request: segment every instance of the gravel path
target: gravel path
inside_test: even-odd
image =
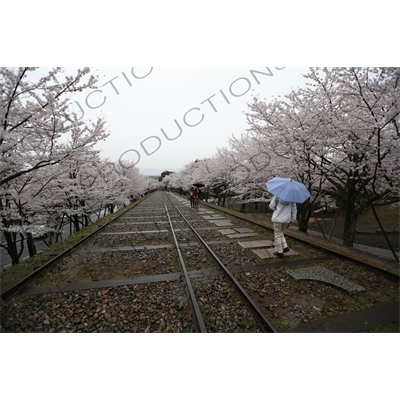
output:
[[[35,296],[22,296],[15,298],[9,303],[4,311],[6,315],[2,320],[2,332],[132,332],[195,332],[190,311],[186,299],[186,295],[183,283],[179,282],[163,282],[97,290],[87,290],[75,292],[39,295]]]
[[[282,331],[301,321],[305,322],[399,301],[399,284],[382,273],[365,268],[359,264],[337,258],[321,262],[313,262],[317,257],[326,256],[326,252],[289,239],[289,246],[299,254],[289,258],[299,264],[290,266],[276,259],[262,259],[249,249],[245,249],[220,233],[220,229],[190,209],[182,208],[189,221],[210,244],[210,248],[231,271],[243,270],[234,274],[269,319]],[[149,283],[39,295],[19,295],[2,302],[0,332],[195,332],[184,283],[179,279],[153,283]],[[173,248],[168,224],[147,223],[141,225],[121,223],[102,232],[113,233],[99,235],[86,244],[84,248],[72,254],[29,286],[33,287],[82,282],[100,282],[104,280],[132,278],[165,274],[179,274],[176,252]],[[180,222],[176,234],[181,244],[181,251],[189,272],[193,275],[192,284],[204,316],[208,332],[261,332],[256,322],[226,281],[205,249],[196,243],[196,237]],[[302,259],[307,260],[306,267],[320,266],[339,274],[353,283],[364,287],[366,291],[351,295],[342,289],[319,281],[294,279],[287,271],[304,267]],[[125,217],[124,221],[157,217],[161,221],[160,214],[164,206],[161,193],[156,194]],[[259,227],[254,231],[265,239],[271,239],[271,233]],[[249,229],[249,224],[235,219],[234,225]],[[138,225],[143,229],[153,229],[158,232],[136,232]],[[178,214],[174,211],[170,211],[171,219],[178,220]],[[164,246],[152,248],[155,244]]]

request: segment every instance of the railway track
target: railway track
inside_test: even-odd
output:
[[[294,331],[300,325],[398,302],[398,277],[293,238],[288,239],[291,250],[282,261],[273,256],[272,242],[273,235],[270,229],[212,209],[201,203],[199,210],[191,209],[188,201],[176,195],[164,192],[155,192],[72,248],[43,266],[25,281],[20,282],[2,295],[1,332],[279,332]]]

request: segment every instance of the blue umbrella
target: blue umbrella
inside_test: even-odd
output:
[[[305,202],[311,195],[304,184],[300,182],[293,180],[289,178],[284,178],[276,177],[266,182],[267,189],[270,193],[280,198],[281,200],[290,202],[301,203]]]

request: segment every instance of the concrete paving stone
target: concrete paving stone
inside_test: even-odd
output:
[[[235,232],[236,231],[239,233],[254,233],[254,231],[248,228],[235,228]]]
[[[231,229],[221,229],[223,230],[219,230],[217,231],[223,235],[235,234],[236,232],[235,230]]]
[[[232,221],[226,220],[219,220],[215,221],[211,220],[210,222],[214,224],[219,227],[230,226],[235,226],[230,222]]]
[[[291,275],[294,279],[299,280],[303,279],[314,280],[325,282],[341,288],[347,291],[351,295],[360,292],[365,291],[365,288],[352,282],[348,280],[342,276],[333,272],[323,267],[317,266],[293,270],[288,270],[287,273]]]
[[[262,259],[274,258],[275,257],[273,254],[274,250],[272,249],[254,249],[256,250],[252,250],[252,252]]]
[[[244,248],[257,248],[270,247],[274,246],[273,241],[269,240],[257,240],[259,241],[254,241],[238,242],[238,244]]]
[[[257,234],[255,233],[239,233],[235,234],[227,235],[230,239],[238,239],[248,237],[257,236]]]
[[[273,254],[275,250],[274,248],[268,248],[266,249],[258,249],[252,250],[256,255],[263,259],[274,258],[279,258]],[[290,252],[285,253],[285,257],[298,255],[300,254],[292,250],[288,251]]]
[[[203,218],[209,220],[215,219],[220,220],[221,218],[221,216],[217,215],[203,215]]]

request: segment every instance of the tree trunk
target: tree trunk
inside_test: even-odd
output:
[[[357,219],[358,214],[355,211],[355,206],[356,192],[351,180],[349,180],[347,187],[345,209],[345,215],[343,237],[343,244],[349,247],[353,247],[354,242],[356,233]]]
[[[32,257],[37,254],[36,251],[36,250],[33,237],[31,233],[27,233],[27,242],[29,254],[30,257]]]
[[[45,242],[49,248],[53,243],[53,238],[54,234],[51,230],[49,233],[48,231],[48,240]]]
[[[3,234],[6,240],[7,244],[6,249],[11,259],[12,265],[17,265],[20,261],[20,257],[23,251],[24,247],[24,238],[22,234],[20,234],[21,240],[21,247],[20,251],[18,251],[17,242],[17,234],[15,233],[7,232],[3,232]]]
[[[74,214],[73,217],[73,221],[75,232],[79,232],[80,231],[79,222],[79,216],[76,214]]]
[[[306,202],[302,204],[298,204],[297,207],[298,212],[297,215],[297,219],[299,227],[299,231],[306,233],[307,233],[308,229],[309,220],[311,217],[312,211],[312,207],[308,199]]]

